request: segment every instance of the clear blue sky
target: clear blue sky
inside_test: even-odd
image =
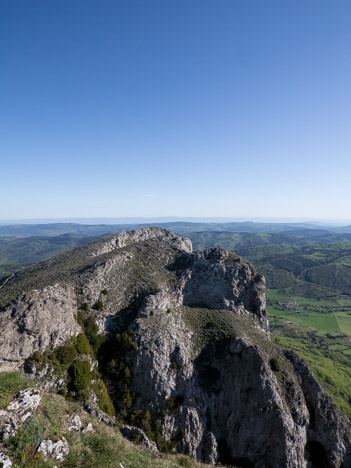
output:
[[[210,216],[332,218],[351,218],[351,2],[347,0],[85,0],[1,0],[0,5],[0,90],[0,156],[1,160],[0,219],[22,218],[172,216]]]

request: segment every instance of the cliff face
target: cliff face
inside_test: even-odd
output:
[[[306,365],[293,353],[286,354],[269,340],[269,324],[265,306],[265,279],[248,263],[233,254],[221,249],[192,252],[190,241],[158,228],[147,228],[106,237],[30,268],[14,276],[0,291],[0,327],[0,361],[5,368],[19,366],[35,351],[50,351],[81,331],[75,319],[80,306],[88,303],[102,333],[108,336],[107,348],[112,347],[114,334],[129,331],[135,346],[126,350],[122,362],[128,366],[128,394],[134,395],[131,403],[123,408],[123,415],[149,412],[151,420],[164,439],[172,442],[177,450],[212,464],[218,462],[245,467],[330,467],[351,467],[350,423],[321,388]],[[113,398],[118,382],[106,371],[105,380]],[[105,372],[109,365],[101,361],[101,371]]]

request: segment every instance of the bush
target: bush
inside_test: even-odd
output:
[[[66,345],[56,348],[52,354],[51,357],[52,360],[54,365],[59,371],[67,369],[69,366],[77,356],[77,352],[74,346],[67,344]]]
[[[42,362],[44,358],[43,354],[39,351],[35,351],[27,360],[29,363],[38,364],[42,363]]]
[[[84,354],[86,355],[91,354],[92,350],[88,340],[85,334],[81,333],[77,336],[76,341],[76,349],[79,354]]]
[[[269,363],[270,365],[271,370],[274,372],[279,372],[280,370],[280,365],[279,361],[276,357],[272,357],[274,358],[271,358]]]
[[[105,385],[103,381],[99,380],[93,385],[93,389],[97,397],[98,401],[98,405],[100,409],[112,417],[115,413],[115,409],[113,404],[110,398]]]
[[[123,392],[121,402],[127,409],[131,408],[134,402],[134,397],[136,396],[127,389]]]
[[[99,310],[100,311],[104,310],[104,305],[103,301],[99,300],[95,305],[95,309]]]
[[[104,295],[107,296],[108,294],[108,290],[106,289],[104,289],[100,292]]]
[[[88,388],[89,385],[92,379],[92,374],[90,368],[90,361],[84,361],[79,359],[75,361],[71,367],[71,382],[73,387],[76,391],[80,391],[84,389]]]
[[[173,361],[171,364],[171,369],[175,371],[179,370],[178,369],[178,366],[176,361]]]
[[[92,315],[90,316],[89,316],[85,323],[85,327],[86,335],[89,341],[95,352],[99,346],[101,340],[100,339],[98,333],[99,329],[95,319]]]

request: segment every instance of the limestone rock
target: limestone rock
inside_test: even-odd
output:
[[[78,415],[74,415],[71,419],[70,425],[68,428],[69,431],[75,431],[80,432],[82,428],[82,423],[80,418]]]
[[[0,314],[0,371],[2,363],[5,366],[11,363],[16,367],[25,359],[38,350],[43,352],[47,349],[51,349],[63,344],[70,336],[79,334],[80,329],[74,317],[74,313],[77,309],[77,304],[73,289],[63,285],[56,284],[47,287],[42,290],[20,295],[17,299],[8,305]]]
[[[12,401],[5,410],[0,410],[1,427],[0,440],[6,440],[13,436],[17,430],[18,427],[23,424],[26,419],[34,414],[41,401],[41,398],[39,390],[32,388],[27,388],[29,389],[22,390],[17,393]]]
[[[309,457],[314,465],[321,465],[327,463],[331,466],[338,466],[351,467],[351,424],[349,420],[335,405],[331,397],[326,394],[315,379],[312,372],[307,365],[294,351],[290,352],[286,352],[286,356],[292,363],[302,389],[303,389],[305,399],[310,415],[310,423],[308,427],[307,434],[309,442],[307,449],[309,453]]]
[[[97,405],[91,401],[84,401],[83,406],[86,411],[90,414],[94,415],[100,421],[110,426],[115,426],[116,424],[115,419],[112,417],[108,415],[99,409]]]
[[[9,457],[2,452],[0,450],[0,467],[3,468],[11,468],[13,466],[12,462]]]
[[[68,455],[69,451],[69,446],[67,440],[63,437],[56,441],[50,439],[46,439],[42,441],[38,449],[38,452],[43,454],[44,458],[52,458],[58,461],[62,461]]]
[[[189,253],[192,252],[192,244],[189,238],[177,236],[165,229],[157,227],[146,227],[137,229],[131,231],[127,231],[108,236],[105,237],[103,242],[99,242],[97,248],[90,254],[93,256],[98,256],[126,246],[132,243],[142,242],[147,240],[156,238],[160,241],[164,241],[171,242],[174,247]]]
[[[268,316],[266,312],[265,285],[265,278],[256,272],[253,266],[236,255],[221,248],[215,248],[197,252],[193,254],[182,292],[184,305],[206,307],[214,309],[230,309],[240,315],[253,315],[257,317],[265,331],[269,335],[269,327]]]
[[[268,316],[266,310],[264,278],[250,264],[234,254],[218,248],[193,252],[190,241],[159,228],[146,228],[105,237],[29,268],[12,276],[0,291],[1,312],[0,317],[0,363],[18,365],[36,350],[49,351],[81,331],[74,318],[82,304],[88,303],[102,333],[111,338],[117,333],[133,331],[133,340],[137,345],[126,353],[125,360],[131,373],[130,393],[135,395],[132,409],[150,412],[152,422],[159,421],[161,435],[176,446],[176,450],[208,463],[263,468],[270,466],[274,468],[351,467],[351,424],[320,387],[306,364],[293,353],[286,354],[270,340]],[[107,424],[114,425],[116,421],[100,411],[95,402],[84,402],[85,409]],[[151,448],[156,448],[139,428],[124,427],[124,433],[142,441]],[[46,441],[43,450],[54,454],[53,441]],[[4,433],[9,434],[18,423],[11,423]],[[81,431],[81,426],[76,419],[71,427]],[[107,381],[113,399],[114,382]],[[272,359],[278,360],[280,369],[272,366]]]
[[[90,421],[84,429],[83,426],[82,422],[80,418],[76,413],[70,420],[70,424],[68,428],[69,432],[73,431],[85,433],[87,432],[91,432],[93,431],[93,427],[91,422]]]
[[[136,427],[132,426],[125,425],[121,427],[121,432],[124,437],[138,445],[142,446],[154,451],[157,451],[157,447],[155,442],[149,440],[149,439],[144,432],[140,429]]]

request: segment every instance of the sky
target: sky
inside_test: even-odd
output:
[[[127,0],[1,0],[0,10],[0,219],[116,217],[247,217],[321,219],[351,219],[351,2],[347,0]]]

